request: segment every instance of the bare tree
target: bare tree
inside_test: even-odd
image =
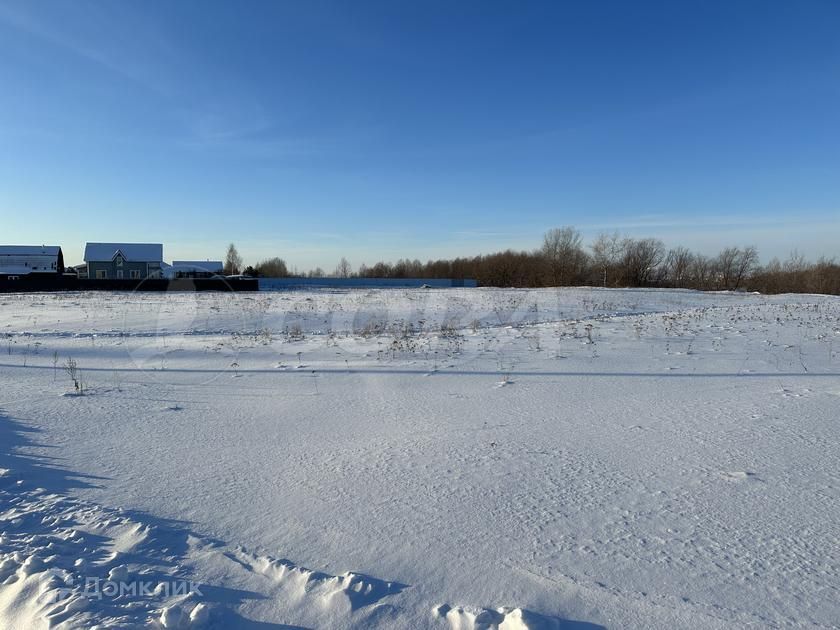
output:
[[[275,257],[259,262],[255,268],[260,276],[268,278],[280,278],[289,276],[289,272],[286,264],[283,258]]]
[[[812,265],[811,282],[811,292],[834,294],[835,295],[840,294],[840,267],[834,258],[828,259],[822,256],[815,265]]]
[[[740,248],[736,247],[728,247],[721,251],[716,260],[717,271],[719,278],[719,288],[725,289],[729,289],[733,288],[733,279],[735,275],[735,270],[740,253]]]
[[[757,266],[759,259],[757,248],[753,246],[748,246],[743,250],[737,263],[735,279],[735,289],[740,289],[744,281],[748,279]]]
[[[693,288],[704,290],[713,289],[715,277],[715,263],[707,257],[699,254],[693,256],[688,274]]]
[[[649,238],[636,240],[628,238],[623,241],[623,253],[622,266],[625,278],[631,286],[645,286],[651,284],[657,273],[665,255],[665,246],[659,239]]]
[[[621,258],[622,250],[622,243],[619,233],[615,232],[611,236],[604,233],[600,234],[598,238],[590,247],[592,251],[592,261],[598,276],[597,280],[605,287],[608,285],[608,281],[614,284],[618,282],[618,275],[616,271],[617,266]]]
[[[794,251],[788,260],[783,263],[775,258],[762,268],[755,269],[748,280],[751,289],[767,293],[801,292],[833,294],[840,294],[840,265],[833,259],[820,258],[816,263],[807,262],[801,255]]]
[[[668,281],[673,287],[686,287],[689,280],[689,271],[693,261],[694,255],[687,249],[683,247],[676,247],[669,251],[665,262]]]
[[[784,263],[784,270],[788,272],[797,273],[801,273],[807,271],[809,266],[804,256],[800,254],[796,249],[790,253],[788,260]]]
[[[758,253],[755,247],[750,246],[743,249],[736,247],[727,247],[718,255],[717,264],[721,288],[729,290],[738,290],[744,281],[755,268],[758,262]]]
[[[553,286],[561,286],[569,284],[579,277],[586,263],[586,254],[583,249],[581,234],[574,227],[565,227],[552,229],[545,233],[541,253],[545,261],[548,272],[549,283]]]
[[[667,252],[662,242],[657,239],[621,238],[619,234],[603,234],[590,246],[591,254],[577,257],[580,247],[580,237],[573,228],[562,228],[546,234],[541,248],[529,251],[509,250],[483,255],[450,259],[429,260],[425,263],[406,258],[393,262],[380,261],[370,267],[362,263],[355,275],[364,278],[398,278],[405,277],[475,279],[481,286],[539,287],[583,280],[607,286],[678,286],[707,290],[719,288],[736,289],[742,288],[770,293],[789,291],[840,294],[840,266],[835,259],[823,259],[813,264],[795,252],[785,263],[775,260],[763,267],[758,267],[758,251],[753,247],[731,247],[712,258],[677,247]],[[335,273],[340,276],[351,275],[348,263],[339,265]],[[323,275],[322,269],[313,269],[309,275]],[[297,269],[291,268],[291,275],[298,275]]]
[[[349,278],[352,272],[352,268],[349,262],[346,258],[342,257],[335,271],[335,276],[339,278]]]
[[[230,244],[227,250],[224,271],[225,275],[236,275],[241,272],[242,264],[242,259],[233,243]]]

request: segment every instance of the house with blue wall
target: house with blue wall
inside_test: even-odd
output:
[[[135,279],[158,278],[162,277],[163,261],[163,245],[146,243],[87,243],[85,248],[84,259],[87,277],[91,279]]]

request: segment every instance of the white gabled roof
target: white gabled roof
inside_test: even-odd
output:
[[[137,243],[87,243],[84,255],[84,262],[100,262],[113,260],[119,251],[128,262],[163,262],[163,244]]]
[[[211,272],[223,269],[224,265],[223,261],[213,261],[208,260],[204,261],[172,261],[172,267],[187,268],[199,271],[206,271]]]
[[[12,245],[0,245],[0,255],[5,256],[47,255],[57,257],[61,249],[59,246],[44,246]]]

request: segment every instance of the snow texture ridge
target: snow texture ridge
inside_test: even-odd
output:
[[[26,294],[0,297],[0,630],[42,628],[292,628],[381,629],[833,628],[840,617],[840,454],[840,299],[834,297],[577,288],[557,290],[355,290],[252,294]]]

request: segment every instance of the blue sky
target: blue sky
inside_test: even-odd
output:
[[[61,243],[70,262],[80,259],[84,241],[164,241],[166,258],[221,258],[226,242],[235,241],[247,262],[278,254],[300,269],[320,265],[330,270],[343,254],[355,265],[383,259],[441,257],[537,246],[546,228],[572,224],[590,238],[602,230],[649,236],[712,253],[729,244],[756,244],[764,260],[796,249],[810,257],[840,255],[840,5],[835,1],[616,2],[343,2],[71,1],[0,2],[0,243]]]

